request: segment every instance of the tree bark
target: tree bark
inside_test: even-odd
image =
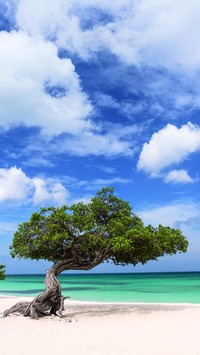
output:
[[[29,316],[33,319],[37,319],[44,316],[49,315],[57,315],[62,316],[62,312],[64,308],[64,299],[67,297],[63,297],[61,293],[61,289],[60,284],[56,276],[60,273],[59,270],[62,270],[62,263],[55,264],[47,271],[45,281],[46,287],[45,292],[34,298],[31,302],[20,302],[16,304],[8,310],[4,311],[3,316],[4,317],[8,316],[9,314],[18,312],[25,316]]]
[[[79,256],[79,251],[78,247],[71,250],[71,255],[65,260],[60,261],[56,263],[47,271],[45,281],[46,287],[45,292],[34,298],[32,302],[20,302],[16,304],[8,310],[4,311],[3,316],[4,317],[8,316],[9,314],[18,312],[25,316],[29,316],[33,319],[38,319],[41,317],[49,315],[57,315],[61,317],[64,309],[64,300],[66,297],[62,296],[61,291],[61,287],[59,282],[57,276],[65,270],[89,270],[98,265],[104,261],[107,260],[110,255],[111,247],[109,244],[104,251],[91,253],[90,257],[86,258]]]

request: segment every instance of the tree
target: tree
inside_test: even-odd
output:
[[[5,265],[0,265],[0,280],[6,279],[5,278]]]
[[[19,225],[18,230],[15,232],[12,244],[10,248],[12,257],[36,259],[36,260],[43,259],[53,262],[52,267],[47,272],[45,281],[46,287],[45,292],[37,297],[31,302],[23,302],[16,305],[4,312],[4,316],[16,311],[20,312],[25,316],[30,316],[33,318],[37,318],[47,314],[61,314],[63,306],[64,298],[61,293],[60,284],[56,276],[65,270],[89,270],[103,262],[110,261],[117,265],[125,265],[130,264],[135,265],[139,263],[145,264],[149,260],[154,260],[166,254],[174,254],[178,252],[186,252],[188,244],[187,240],[182,234],[180,230],[159,225],[157,229],[150,225],[145,226],[140,218],[132,212],[129,203],[115,196],[113,188],[102,188],[88,204],[80,203],[75,204],[69,208],[65,206],[58,208],[53,207],[47,208],[41,208],[40,212],[33,213],[29,221]]]

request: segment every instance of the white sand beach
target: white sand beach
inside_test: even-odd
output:
[[[180,304],[132,304],[91,303],[65,300],[65,311],[61,320],[59,317],[51,318],[47,317],[39,320],[33,320],[24,317],[18,314],[13,314],[5,318],[0,318],[0,355],[53,355],[57,354],[62,355],[153,355],[200,355],[200,338],[199,334],[200,314],[200,305]],[[15,297],[8,297],[0,296],[0,313],[20,301],[26,300],[31,298]]]

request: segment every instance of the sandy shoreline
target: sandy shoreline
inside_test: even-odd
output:
[[[55,353],[62,355],[140,355],[200,355],[199,331],[200,311],[200,304],[146,304],[81,302],[77,301],[65,300],[65,310],[63,318],[45,318],[38,321],[23,317],[19,315],[12,315],[6,318],[0,318],[0,353],[3,355],[29,355],[42,354],[55,355]],[[29,297],[14,297],[0,296],[0,313],[17,302],[32,299]]]

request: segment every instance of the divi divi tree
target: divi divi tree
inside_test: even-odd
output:
[[[188,243],[180,230],[160,225],[156,228],[150,225],[145,226],[140,218],[132,212],[129,203],[115,196],[113,188],[103,188],[86,204],[80,202],[69,207],[65,206],[58,208],[54,207],[42,208],[39,213],[33,213],[29,221],[20,224],[14,236],[10,249],[12,257],[24,258],[37,260],[44,259],[53,262],[52,267],[47,271],[45,281],[46,287],[45,291],[30,302],[21,302],[4,312],[4,317],[13,312],[19,312],[26,316],[37,318],[47,315],[56,314],[61,315],[63,307],[64,298],[61,292],[61,287],[57,277],[61,273],[66,270],[89,270],[106,261],[112,262],[116,265],[126,265],[130,264],[134,266],[140,263],[144,264],[150,260],[154,260],[166,254],[175,254],[179,252],[186,252]]]

